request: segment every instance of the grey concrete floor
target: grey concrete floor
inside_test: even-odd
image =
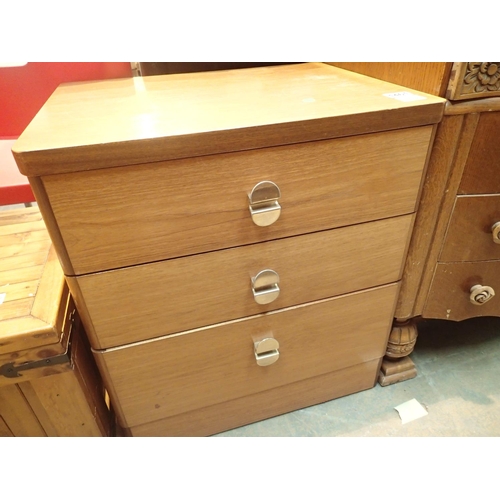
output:
[[[500,318],[475,318],[459,323],[434,320],[427,320],[420,323],[417,344],[411,357],[419,372],[416,378],[386,387],[376,386],[372,389],[218,434],[217,437],[290,437],[294,436],[313,437],[374,437],[463,437],[467,436],[484,437],[500,437]],[[393,408],[414,398],[427,409],[428,414],[416,420],[403,424],[398,412]]]

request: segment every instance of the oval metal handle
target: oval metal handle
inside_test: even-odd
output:
[[[492,287],[480,285],[478,284],[471,287],[470,292],[470,300],[472,304],[477,305],[482,305],[492,299],[496,295]]]
[[[500,244],[500,222],[496,222],[492,227],[491,229],[492,231],[493,242],[497,244]]]
[[[260,366],[267,366],[272,364],[276,362],[279,358],[279,343],[276,339],[272,338],[266,338],[256,342],[254,342],[254,352],[257,364]]]
[[[262,305],[270,303],[277,299],[280,293],[279,280],[279,276],[275,271],[268,269],[261,271],[252,279],[252,290],[254,299],[257,303]]]
[[[262,227],[271,225],[280,217],[281,209],[279,202],[281,195],[279,187],[274,183],[270,181],[263,181],[254,186],[249,196],[249,207],[251,218],[256,225]]]

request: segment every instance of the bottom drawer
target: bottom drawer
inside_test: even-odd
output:
[[[378,367],[378,360],[384,355],[398,288],[397,283],[365,291],[272,312],[125,346],[94,352],[123,428],[130,428],[279,388],[286,394],[289,385],[373,361],[369,387],[374,384]],[[254,344],[265,338],[273,338],[279,342],[279,360],[267,366],[258,365],[254,351]],[[284,411],[301,408],[310,404],[306,393],[304,398],[299,396]],[[349,393],[350,389],[338,395],[335,387],[330,387],[330,397],[323,395],[320,399],[325,400]],[[171,427],[165,428],[163,434],[176,435],[179,431],[175,422]],[[197,433],[196,426],[190,430],[185,428],[180,432],[189,435]],[[235,416],[235,423],[226,422],[227,429],[241,424]],[[245,408],[250,414],[255,413],[254,421],[260,418],[255,409]]]
[[[375,385],[379,367],[380,360],[376,359],[365,363],[308,379],[291,384],[208,407],[126,429],[125,434],[136,437],[207,436],[211,435],[285,413],[371,388]]]
[[[441,319],[459,321],[469,318],[483,316],[500,316],[500,261],[483,262],[441,263],[437,266],[422,315],[424,318]],[[471,302],[471,294],[478,291],[471,292],[471,288],[479,285],[490,288],[497,294],[486,302],[481,303],[479,298],[475,303]]]

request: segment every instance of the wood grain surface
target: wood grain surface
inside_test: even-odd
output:
[[[467,162],[459,189],[460,194],[488,194],[500,193],[500,176],[498,170],[498,164],[500,156],[500,111],[481,113],[475,136],[472,144]]]
[[[44,177],[43,181],[55,219],[74,269],[77,275],[247,244],[414,212],[432,131],[432,126],[363,136],[201,158]],[[277,222],[267,227],[256,226],[251,220],[248,204],[248,195],[256,184],[265,180],[275,182],[281,190],[281,215]]]
[[[441,119],[445,101],[440,98],[412,91],[422,99],[406,101],[386,96],[408,89],[394,84],[373,79],[322,63],[307,63],[281,66],[226,71],[159,76],[67,84],[57,89],[14,145],[13,153],[21,172],[29,176],[93,169],[236,151],[436,123]]]
[[[381,358],[384,354],[395,302],[398,286],[391,285],[323,301],[278,312],[273,312],[215,326],[114,349],[94,352],[110,392],[116,400],[115,405],[124,420],[119,422],[122,427],[131,427],[279,387],[286,393],[289,384]],[[279,343],[280,357],[276,363],[266,367],[258,366],[255,359],[253,343],[266,337],[274,337]]]
[[[482,195],[480,196],[461,196],[457,197],[454,209],[451,217],[444,244],[439,258],[440,262],[469,261],[500,260],[500,244],[494,243],[492,235],[492,228],[493,224],[500,221],[500,195]]]
[[[0,387],[0,437],[14,436],[27,437],[43,437],[47,435],[33,410],[27,401],[18,385],[9,385],[11,386]]]
[[[2,299],[0,306],[0,356],[7,354],[13,356],[16,352],[59,344],[62,335],[66,303],[63,297],[67,290],[62,270],[38,208],[34,208],[0,211],[0,295]]]
[[[399,280],[404,256],[414,216],[409,215],[385,220],[215,252],[67,279],[77,303],[84,303],[90,317],[84,322],[94,348],[101,349],[204,326],[359,290]],[[251,279],[264,269],[272,269],[279,274],[280,295],[276,300],[266,305],[257,304],[252,295]]]
[[[371,77],[390,82],[434,95],[445,97],[445,95],[453,63],[449,62],[332,62],[331,64],[345,69],[351,71],[357,72]]]
[[[500,261],[451,263],[438,263],[423,311],[423,317],[427,318],[444,319],[459,321],[469,318],[483,316],[498,316],[500,309],[499,303],[500,299]],[[476,284],[492,287],[496,295],[487,303],[480,305],[470,303],[470,288]]]
[[[376,383],[375,377],[378,372],[379,360],[374,360],[365,363],[296,382],[287,385],[286,390],[280,387],[272,389],[178,415],[136,426],[127,430],[131,436],[140,437],[164,437],[207,436],[299,409],[299,401],[300,408],[319,404],[346,395],[372,388]]]

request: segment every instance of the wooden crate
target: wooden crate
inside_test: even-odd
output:
[[[61,268],[38,207],[0,212],[0,436],[109,436],[113,434],[113,420],[104,389]]]

